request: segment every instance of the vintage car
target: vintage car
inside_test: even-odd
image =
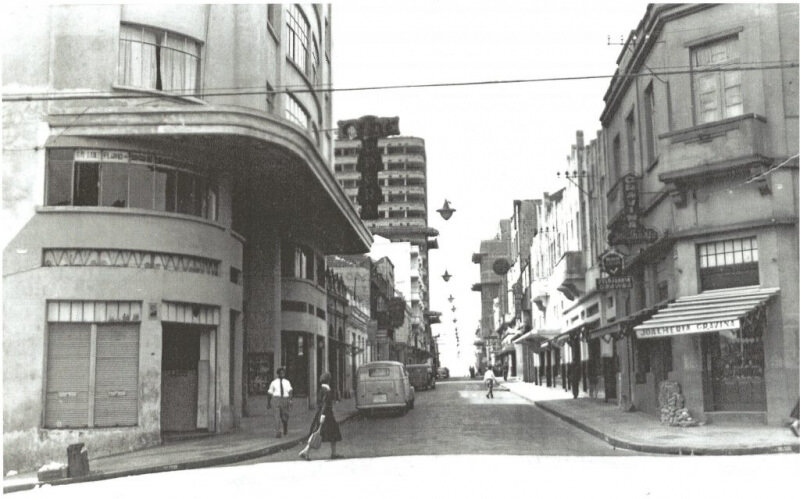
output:
[[[435,389],[436,381],[432,366],[425,364],[412,364],[410,365],[406,365],[406,369],[409,375],[409,379],[411,384],[415,390],[431,389]]]
[[[449,370],[447,367],[439,367],[437,371],[437,378],[442,379],[447,379],[450,377]]]
[[[380,410],[398,410],[403,414],[414,407],[414,389],[409,380],[408,372],[402,363],[394,361],[375,361],[360,366],[357,371],[356,408],[360,413],[367,412],[371,413]]]

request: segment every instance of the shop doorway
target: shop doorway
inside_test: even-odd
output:
[[[281,365],[286,366],[286,376],[292,384],[295,396],[303,397],[307,397],[309,393],[309,349],[307,336],[305,333],[287,332],[282,332],[282,340]]]
[[[161,410],[161,426],[162,432],[180,432],[193,431],[197,429],[198,390],[198,368],[200,360],[200,340],[202,329],[195,326],[177,324],[163,323],[162,346],[162,387]]]
[[[702,339],[703,365],[703,385],[706,411],[766,411],[766,392],[763,374],[764,368],[763,344],[760,331],[745,335],[741,329],[737,329],[704,335]]]

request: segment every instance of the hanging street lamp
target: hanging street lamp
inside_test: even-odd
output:
[[[445,282],[449,281],[452,276],[451,275],[447,270],[446,270],[442,277]]]
[[[451,309],[452,312],[455,312],[456,311],[456,307],[454,305]]]
[[[454,300],[454,297],[451,295],[453,294],[451,294],[448,299],[448,300],[451,304]]]
[[[449,220],[453,214],[456,210],[450,206],[449,201],[445,199],[443,207],[437,210],[444,220]]]

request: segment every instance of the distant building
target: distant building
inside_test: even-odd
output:
[[[481,241],[480,252],[472,254],[472,262],[479,265],[480,281],[472,286],[472,290],[481,293],[481,323],[480,332],[484,350],[484,360],[494,362],[494,355],[500,348],[499,328],[504,320],[508,309],[508,302],[506,272],[510,269],[511,261],[510,219],[500,221],[498,233],[494,239]],[[495,307],[494,300],[499,298],[497,308],[499,314],[495,320]]]
[[[396,275],[404,275],[410,271],[410,293],[402,291],[411,306],[413,329],[411,335],[416,338],[416,349],[420,350],[423,345],[428,345],[428,355],[433,355],[430,322],[427,315],[430,310],[428,250],[438,248],[435,237],[439,233],[428,225],[427,164],[424,139],[416,137],[398,136],[379,139],[378,146],[383,158],[383,168],[377,173],[384,200],[378,206],[378,220],[365,220],[366,225],[375,235],[383,237],[394,243],[410,243],[412,251],[412,258],[392,259],[396,269]],[[356,210],[360,208],[357,201],[358,188],[362,174],[355,169],[361,146],[360,141],[339,138],[335,141],[334,154],[334,175]],[[421,362],[427,356],[417,351],[413,357]]]

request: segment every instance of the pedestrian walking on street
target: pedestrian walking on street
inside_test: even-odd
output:
[[[320,378],[320,386],[317,398],[317,412],[311,425],[309,437],[315,432],[319,430],[322,442],[329,442],[331,446],[331,450],[330,459],[336,459],[344,457],[336,453],[336,443],[342,440],[339,424],[335,419],[333,412],[333,395],[330,388],[331,376],[330,372],[325,372]],[[299,457],[310,461],[310,453],[311,447],[308,443],[303,450],[299,453]]]
[[[508,377],[509,367],[507,363],[504,363],[502,368],[502,372],[504,381],[507,381]]]
[[[486,398],[494,398],[493,393],[493,388],[496,383],[497,385],[497,380],[494,373],[493,369],[487,369],[484,375],[484,381],[488,389],[486,396]]]
[[[473,379],[474,379],[475,375],[475,368],[472,366],[469,367],[470,378]]]
[[[293,389],[289,380],[285,378],[285,368],[280,366],[277,370],[277,376],[271,383],[268,389],[267,396],[268,409],[274,405],[275,437],[279,438],[288,434],[288,423],[290,415],[292,400]]]

